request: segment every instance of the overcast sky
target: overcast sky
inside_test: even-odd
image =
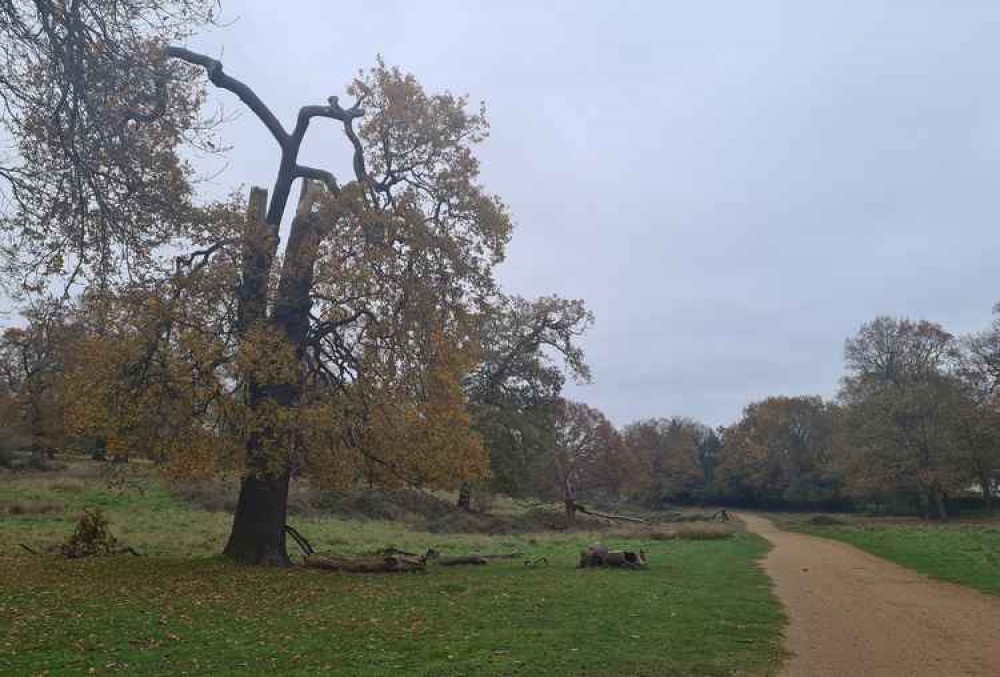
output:
[[[585,299],[598,318],[585,343],[595,382],[569,393],[602,409],[619,425],[640,417],[687,415],[714,425],[734,420],[748,401],[774,394],[834,394],[842,371],[842,340],[879,313],[931,319],[958,333],[985,327],[1000,290],[997,280],[1000,227],[1000,3],[967,1],[707,2],[332,2],[325,0],[231,0],[223,5],[233,24],[197,38],[191,45],[222,58],[227,71],[251,84],[286,122],[303,105],[342,92],[355,70],[372,64],[377,54],[413,73],[430,89],[449,89],[487,103],[493,134],[481,151],[485,184],[509,203],[518,225],[500,276],[507,289],[525,296],[552,294]],[[217,188],[271,182],[278,153],[255,119],[246,113],[225,130],[234,147]],[[305,161],[346,170],[348,151],[335,127],[316,124],[306,142]],[[226,94],[214,100],[236,113],[240,104]]]

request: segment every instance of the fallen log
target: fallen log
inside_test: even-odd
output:
[[[408,557],[395,555],[375,556],[316,555],[314,555],[304,557],[304,567],[351,573],[396,573],[420,571],[426,571],[426,557]]]
[[[612,520],[617,520],[641,523],[647,523],[647,519],[629,516],[611,514],[590,510],[579,504],[575,504],[575,509],[579,512],[596,517]]]
[[[418,553],[413,553],[401,550],[394,547],[387,547],[375,552],[375,554],[385,556],[395,556],[399,555],[409,557],[419,557]]]
[[[426,559],[433,562],[438,565],[443,566],[478,565],[484,565],[488,564],[488,560],[483,556],[475,554],[459,556],[442,556],[434,550],[429,550]]]
[[[489,560],[498,559],[517,559],[523,557],[523,553],[519,552],[513,552],[511,553],[485,554],[486,553],[473,553],[473,555]]]

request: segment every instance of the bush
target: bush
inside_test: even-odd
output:
[[[847,524],[844,521],[828,515],[818,514],[820,515],[814,515],[807,520],[810,525],[817,526],[843,526]]]
[[[108,521],[103,512],[100,508],[86,509],[78,522],[74,532],[61,548],[61,554],[68,558],[80,558],[89,556],[114,554],[118,549],[117,539],[111,534]]]

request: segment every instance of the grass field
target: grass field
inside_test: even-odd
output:
[[[781,521],[785,527],[803,530],[815,535],[839,540],[924,574],[944,580],[971,586],[989,594],[1000,595],[1000,523],[964,523],[959,520],[944,524],[918,523],[911,521],[845,518],[845,525],[819,526],[810,524],[807,520],[787,518]]]
[[[721,540],[662,540],[647,532],[549,533],[503,536],[421,533],[395,523],[314,517],[295,521],[321,551],[358,552],[389,546],[415,550],[433,547],[445,553],[520,550],[528,556],[549,558],[548,567],[528,568],[519,560],[466,569],[431,568],[424,574],[359,576],[302,569],[281,570],[239,567],[216,556],[228,528],[229,515],[190,509],[150,478],[123,492],[110,490],[95,478],[41,475],[0,475],[0,674],[245,674],[249,673],[314,674],[323,670],[343,674],[708,675],[767,674],[777,665],[783,616],[765,575],[754,565],[767,549],[762,539],[741,532]],[[103,505],[120,540],[148,555],[73,560],[25,553],[16,544],[25,542],[37,548],[66,538],[84,506]],[[652,564],[644,571],[574,569],[579,549],[597,538],[614,547],[645,548]]]

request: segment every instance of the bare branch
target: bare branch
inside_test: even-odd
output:
[[[284,147],[290,136],[276,117],[251,88],[242,82],[230,76],[224,72],[222,63],[210,57],[180,47],[170,46],[166,51],[167,55],[204,68],[210,81],[215,85],[236,94],[241,101],[246,104],[268,129],[279,144]]]

